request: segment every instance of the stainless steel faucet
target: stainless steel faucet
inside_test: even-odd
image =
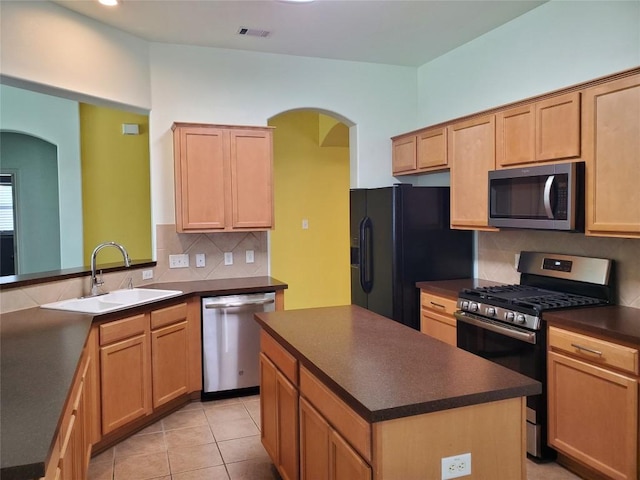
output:
[[[122,254],[124,259],[124,263],[125,267],[130,267],[131,264],[129,256],[125,248],[121,245],[115,242],[106,242],[98,245],[93,251],[91,255],[91,291],[90,295],[94,296],[98,295],[98,291],[100,286],[104,284],[103,278],[98,278],[96,271],[96,257],[98,252],[103,248],[112,246],[118,248]]]

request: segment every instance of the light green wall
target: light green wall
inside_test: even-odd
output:
[[[275,127],[274,136],[275,227],[270,233],[271,261],[271,275],[287,282],[289,287],[285,292],[285,308],[290,309],[350,304],[349,233],[349,148],[346,134],[334,130],[321,128],[319,124],[325,125],[324,116],[312,111],[298,111],[280,114],[270,120],[269,125]],[[343,138],[342,146],[320,146],[329,131],[334,131],[332,145],[338,145],[337,138]],[[308,229],[302,229],[302,219],[308,219]]]
[[[0,132],[0,170],[4,173],[15,173],[15,185],[16,231],[15,238],[17,255],[16,260],[16,274],[25,274],[57,270],[61,268],[59,199],[58,190],[58,167],[56,146],[45,141],[29,135],[18,133]]]
[[[574,1],[552,0],[498,28],[418,68],[418,89],[419,123],[416,128],[444,121],[583,82],[640,65],[640,1]]]
[[[60,234],[59,244],[61,268],[72,268],[82,265],[82,210],[81,187],[78,102],[4,85],[0,85],[0,130],[25,133],[52,143],[57,148]],[[47,238],[43,235],[38,235],[42,242]]]
[[[149,160],[149,127],[148,116],[87,104],[80,104],[81,134],[84,243],[84,256],[86,265],[90,264],[90,255],[96,245],[110,240],[124,245],[132,259],[152,259]],[[122,262],[122,255],[115,249],[105,249],[99,253],[98,263]],[[122,123],[139,124],[139,135],[122,135]]]

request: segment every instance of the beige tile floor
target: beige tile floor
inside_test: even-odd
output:
[[[259,396],[246,397],[205,402],[193,402],[90,460],[89,480],[275,480],[280,479],[260,441]],[[528,460],[527,465],[528,480],[574,480],[579,478],[555,463],[537,464]]]

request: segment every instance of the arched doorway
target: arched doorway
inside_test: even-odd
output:
[[[269,119],[269,125],[274,127],[274,169],[275,227],[270,233],[270,263],[272,276],[288,283],[289,287],[285,294],[285,305],[288,309],[350,304],[349,235],[349,192],[350,182],[349,147],[349,127],[334,116],[315,110],[296,110],[279,114]]]

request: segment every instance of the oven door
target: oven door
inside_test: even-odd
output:
[[[462,349],[541,382],[543,390],[542,394],[527,397],[527,450],[529,454],[541,458],[547,458],[552,455],[546,445],[546,347],[545,330],[531,331],[481,317],[468,312],[458,311],[454,313],[457,320],[457,346]]]

